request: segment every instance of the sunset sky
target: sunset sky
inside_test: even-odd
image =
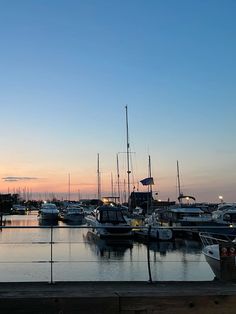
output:
[[[139,181],[148,176],[148,156],[150,155],[154,183],[153,190],[158,193],[158,199],[177,199],[176,161],[179,160],[181,186],[184,193],[194,195],[198,201],[219,202],[219,194],[228,202],[236,201],[236,150],[235,146],[236,116],[235,94],[236,90],[236,0],[206,0],[52,0],[0,0],[0,36],[1,40],[0,67],[1,143],[0,166],[0,193],[28,190],[42,195],[68,193],[69,176],[71,193],[76,198],[97,197],[97,155],[100,155],[101,189],[103,195],[111,195],[113,182],[114,194],[117,190],[117,153],[119,162],[122,189],[126,190],[125,184],[127,167],[125,157],[126,145],[125,106],[128,105],[129,131],[131,158],[131,189],[147,190]]]

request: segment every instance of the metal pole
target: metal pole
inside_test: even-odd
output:
[[[177,174],[178,188],[178,195],[179,193],[178,197],[182,196],[181,195],[180,181],[179,172],[179,164],[177,159]],[[182,199],[180,197],[179,199],[179,203],[182,203]]]
[[[130,152],[129,135],[128,118],[128,109],[126,104],[125,108],[126,112],[126,130],[127,152],[126,150],[127,158],[127,180],[128,196],[128,207],[129,211],[131,210],[130,207],[130,173],[131,175],[130,166]]]
[[[151,272],[150,261],[150,240],[151,226],[149,226],[148,229],[147,245],[147,257],[148,267],[149,279],[149,283],[153,283],[152,278]]]
[[[1,211],[0,216],[0,226],[4,225],[3,224],[3,213]],[[2,231],[2,228],[0,228],[0,231]]]
[[[97,154],[97,197],[100,201],[101,199],[101,180],[100,169],[100,165],[99,154]]]
[[[147,213],[150,214],[152,213],[152,182],[148,187],[148,192],[150,192],[150,194],[148,198],[148,206]],[[149,154],[149,161],[148,170],[149,174],[148,172],[148,177],[150,178],[152,177],[151,168],[151,159]]]
[[[53,225],[51,225],[50,234],[50,284],[53,284]]]
[[[119,167],[119,163],[118,152],[116,156],[117,160],[117,181],[118,195],[118,199],[119,203],[121,203],[120,190],[120,178]]]

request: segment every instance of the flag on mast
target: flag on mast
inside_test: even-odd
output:
[[[154,185],[154,182],[153,177],[150,177],[146,178],[142,180],[140,180],[141,183],[146,186],[147,185]]]

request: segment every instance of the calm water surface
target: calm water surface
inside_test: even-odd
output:
[[[130,240],[120,243],[115,244],[104,240],[98,239],[91,234],[84,224],[80,226],[83,228],[75,228],[53,229],[53,244],[52,253],[50,244],[51,230],[45,228],[33,229],[1,229],[0,234],[0,282],[6,281],[10,282],[19,281],[50,281],[51,277],[51,252],[53,258],[52,270],[53,281],[148,281],[149,277],[147,263],[147,246],[142,243]],[[189,240],[178,239],[173,242],[152,242],[150,245],[150,253],[152,281],[167,281],[214,280],[214,275],[201,252],[202,247],[200,242]],[[37,217],[37,213],[32,213],[28,215],[19,215],[5,216],[7,226],[39,226],[39,222]],[[68,226],[60,221],[57,226]]]

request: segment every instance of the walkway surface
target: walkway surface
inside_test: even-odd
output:
[[[146,313],[171,314],[199,313],[204,314],[212,313],[217,314],[231,314],[236,313],[236,283],[230,283],[215,281],[209,282],[159,282],[151,284],[146,282],[58,282],[54,284],[42,283],[0,283],[0,313],[72,313],[85,313],[92,314],[109,313],[114,314],[118,313],[127,314],[142,314]]]

